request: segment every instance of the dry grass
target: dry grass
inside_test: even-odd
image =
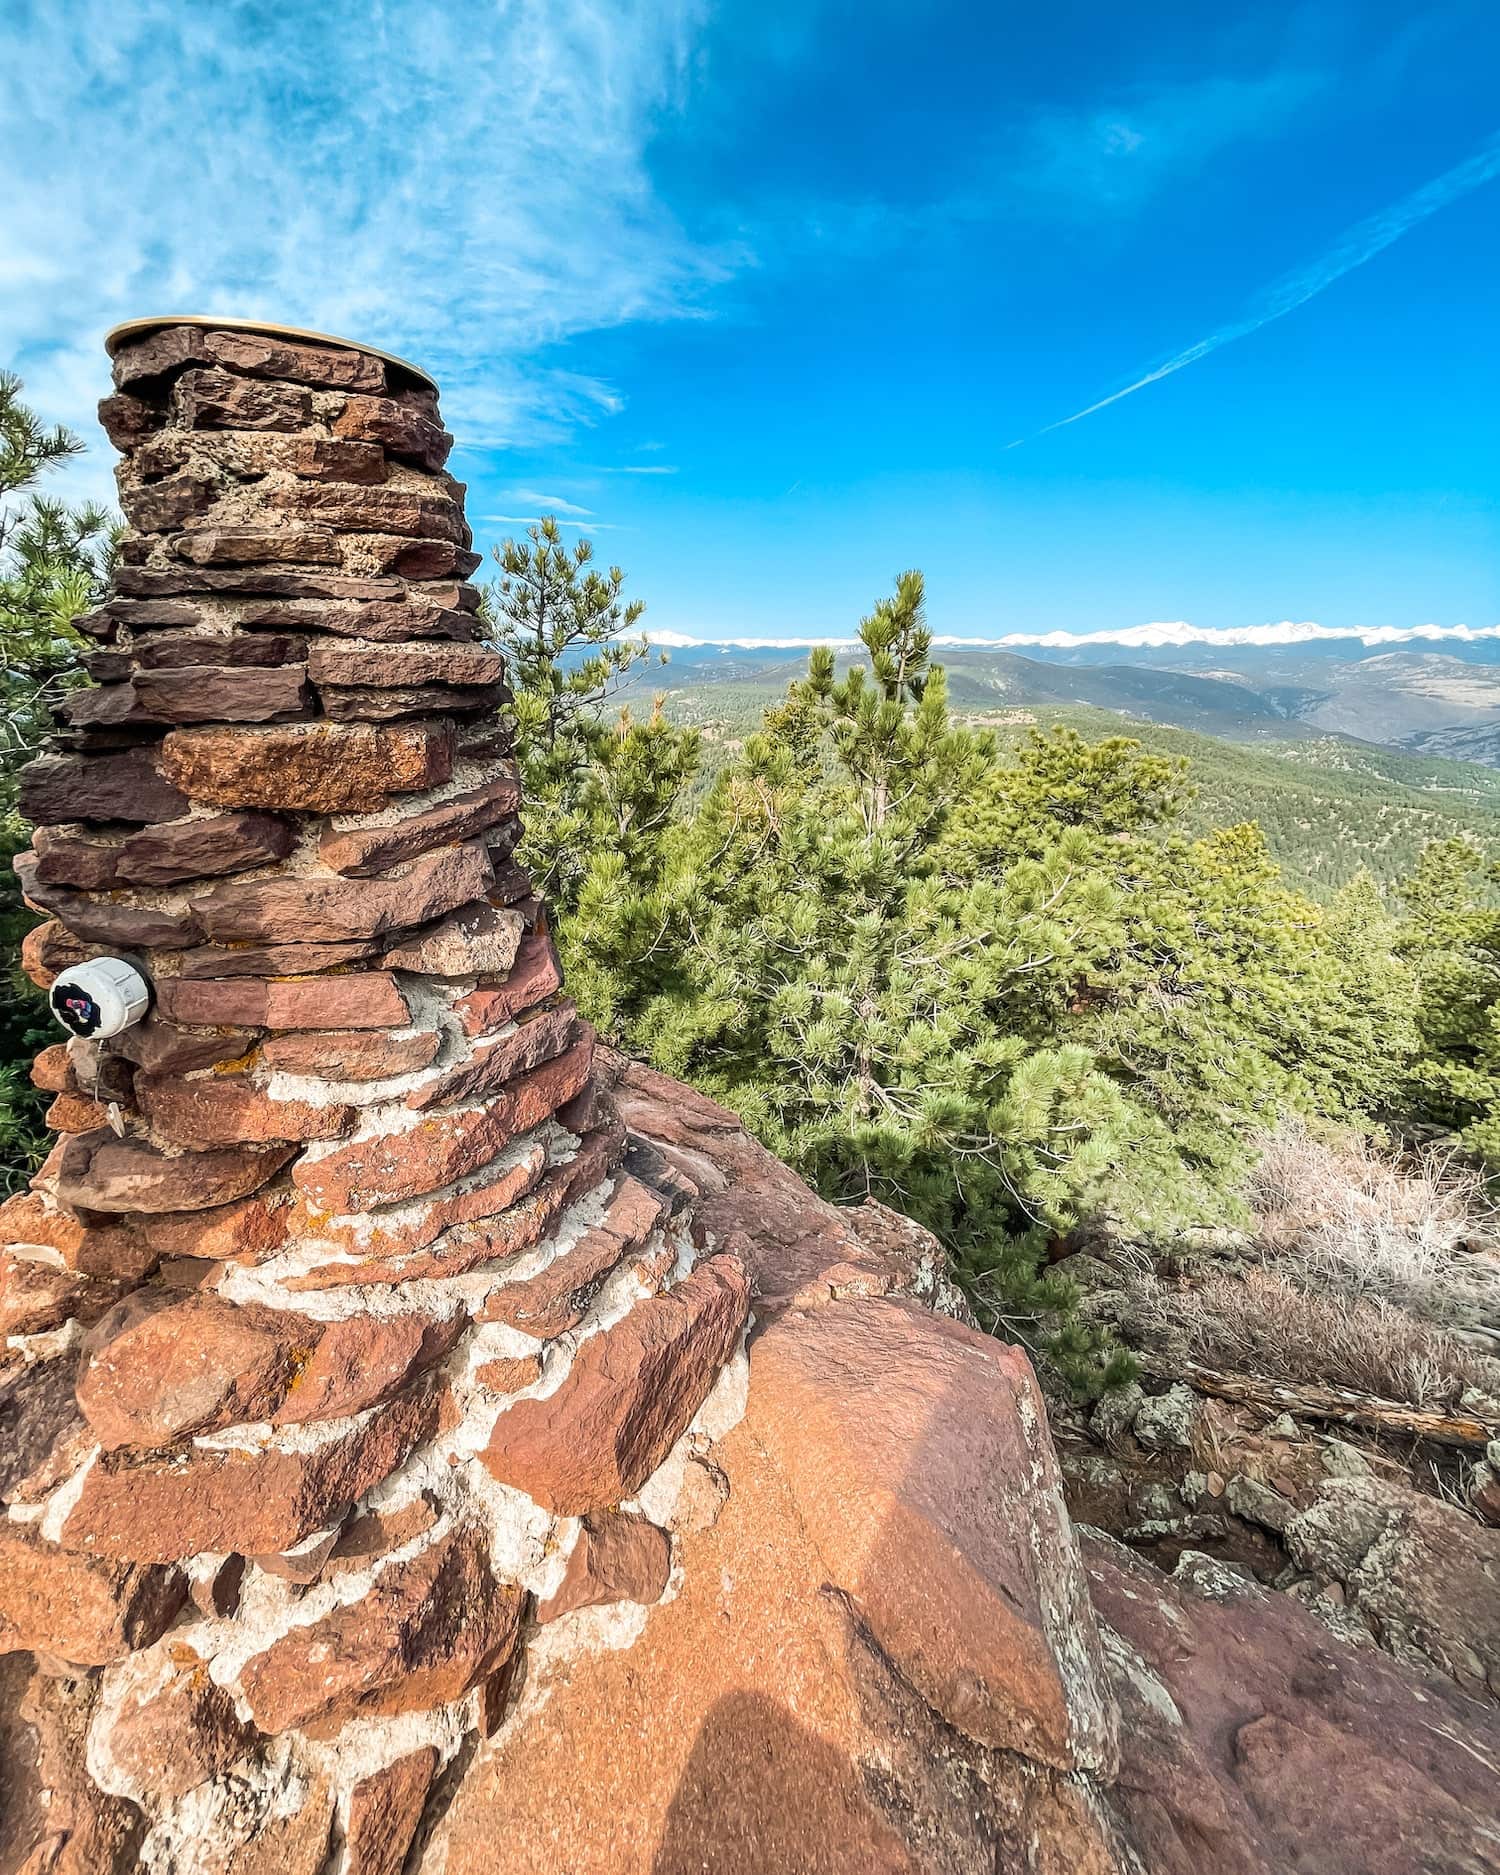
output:
[[[1500,1326],[1500,1261],[1462,1251],[1464,1241],[1500,1232],[1500,1220],[1478,1174],[1450,1152],[1435,1150],[1396,1159],[1352,1135],[1333,1144],[1311,1138],[1302,1127],[1288,1123],[1268,1138],[1249,1195],[1257,1217],[1256,1248],[1268,1263],[1305,1291],[1397,1309],[1437,1327],[1477,1329]]]
[[[1133,1296],[1133,1323],[1153,1345],[1203,1366],[1308,1384],[1338,1386],[1428,1409],[1450,1408],[1468,1387],[1500,1398],[1500,1361],[1487,1358],[1463,1342],[1383,1300],[1305,1290],[1279,1271],[1260,1269],[1240,1277],[1217,1275],[1194,1287],[1141,1286]]]

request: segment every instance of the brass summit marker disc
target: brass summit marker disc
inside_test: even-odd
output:
[[[163,329],[184,326],[243,333],[315,344],[364,353],[396,366],[433,390],[438,388],[434,379],[424,370],[405,359],[367,344],[313,330],[269,322],[201,315],[179,315],[135,319],[116,326],[106,334],[104,345],[109,356],[113,358],[121,347]]]

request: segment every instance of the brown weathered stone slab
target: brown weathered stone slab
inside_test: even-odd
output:
[[[507,699],[504,686],[498,685],[486,688],[434,685],[392,687],[324,685],[318,693],[322,707],[329,720],[340,722],[393,722],[409,716],[474,713],[495,710]]]
[[[282,977],[315,975],[374,959],[381,948],[380,940],[353,940],[340,943],[201,945],[182,951],[176,960],[180,978]]]
[[[141,670],[179,670],[187,667],[252,668],[305,664],[307,647],[303,637],[270,633],[205,634],[189,633],[137,639],[128,655]]]
[[[139,748],[108,754],[40,758],[21,769],[19,807],[23,818],[40,825],[79,821],[118,821],[139,824],[175,820],[188,810],[187,797],[155,766],[155,749]]]
[[[577,1036],[579,1028],[575,1004],[565,1001],[534,1014],[508,1035],[478,1044],[467,1059],[436,1079],[409,1092],[406,1102],[407,1107],[422,1112],[437,1106],[473,1100],[497,1091],[506,1083],[562,1052]]]
[[[258,1262],[278,1253],[286,1244],[292,1204],[291,1193],[281,1186],[261,1189],[248,1197],[226,1205],[196,1211],[156,1214],[138,1221],[138,1235],[158,1256],[195,1258],[215,1262]]]
[[[285,858],[296,844],[293,829],[284,818],[255,810],[165,823],[127,838],[117,851],[117,877],[130,883],[163,885],[250,869]]]
[[[105,946],[170,950],[185,948],[199,941],[204,933],[194,913],[185,907],[178,911],[159,910],[122,899],[89,896],[64,887],[42,884],[37,877],[37,861],[31,854],[21,854],[12,862],[26,900],[37,907],[56,913],[76,937]]]
[[[259,1188],[285,1163],[294,1150],[289,1146],[232,1147],[206,1152],[165,1153],[140,1140],[118,1139],[107,1128],[99,1133],[70,1138],[64,1148],[57,1190],[59,1202],[83,1210],[122,1213],[199,1210],[230,1203]]]
[[[139,398],[126,394],[117,394],[101,400],[97,407],[98,419],[110,441],[117,449],[127,450],[146,439],[166,422],[164,413]]]
[[[345,1103],[275,1099],[243,1076],[212,1075],[194,1078],[142,1073],[136,1079],[135,1102],[159,1139],[197,1149],[255,1142],[328,1140],[340,1137],[353,1126],[357,1110]]]
[[[507,1151],[501,1159],[425,1201],[418,1199],[396,1207],[330,1218],[320,1206],[302,1201],[291,1223],[292,1236],[312,1241],[330,1257],[337,1254],[356,1257],[360,1271],[373,1264],[386,1266],[409,1257],[456,1226],[490,1218],[509,1209],[535,1185],[547,1166],[545,1145],[538,1141],[521,1150]]]
[[[337,540],[329,530],[315,528],[227,526],[196,529],[176,535],[170,544],[175,557],[196,566],[210,567],[276,564],[300,566],[339,565],[341,557]]]
[[[199,327],[174,326],[149,333],[133,343],[122,347],[114,354],[112,376],[117,390],[126,391],[139,384],[153,385],[156,380],[201,362],[204,356],[204,333]]]
[[[238,1718],[233,1696],[209,1677],[207,1662],[186,1642],[164,1639],[133,1663],[128,1681],[110,1704],[103,1740],[112,1786],[150,1807],[175,1799],[220,1773],[255,1745],[256,1731]]]
[[[504,1394],[517,1392],[539,1380],[542,1372],[542,1358],[539,1353],[521,1356],[500,1357],[481,1363],[473,1372],[474,1381],[494,1392]]]
[[[292,381],[320,388],[379,393],[385,389],[385,365],[379,358],[347,347],[328,347],[293,341],[276,336],[229,331],[210,331],[203,335],[203,356],[213,363],[253,377]]]
[[[223,1024],[279,1030],[340,1028],[371,1029],[408,1026],[411,1014],[393,976],[382,973],[356,973],[266,982],[253,978],[201,979],[168,979],[157,985],[158,1008],[167,1019],[189,1025],[208,1026]]]
[[[110,1041],[109,1046],[116,1054],[149,1071],[183,1073],[241,1059],[249,1052],[261,1032],[255,1029],[230,1027],[184,1028],[151,1015]]]
[[[278,668],[206,667],[147,669],[136,672],[132,688],[149,720],[176,723],[223,722],[260,723],[304,713],[310,704],[302,666],[286,665]]]
[[[172,401],[174,410],[188,428],[219,428],[294,432],[307,426],[313,413],[310,392],[288,384],[250,380],[217,368],[191,369],[176,381]]]
[[[51,1331],[71,1319],[89,1320],[109,1307],[119,1294],[118,1285],[104,1281],[90,1281],[76,1272],[12,1248],[0,1250],[0,1338]],[[0,1208],[0,1237],[10,1238],[10,1224],[4,1208]]]
[[[460,1312],[445,1320],[416,1312],[394,1317],[361,1316],[325,1324],[283,1309],[232,1303],[211,1292],[199,1291],[174,1299],[170,1293],[133,1295],[104,1317],[88,1337],[90,1353],[78,1382],[78,1402],[97,1439],[108,1451],[127,1446],[154,1449],[249,1421],[267,1420],[282,1425],[346,1418],[388,1399],[450,1349],[467,1320]]]
[[[70,1352],[26,1361],[19,1356],[0,1357],[0,1504],[38,1505],[58,1486],[65,1482],[87,1458],[94,1440],[74,1401],[74,1382],[78,1366],[77,1354]],[[0,1313],[4,1312],[4,1296],[0,1291]]]
[[[662,1215],[663,1203],[634,1177],[624,1177],[612,1193],[603,1220],[583,1233],[576,1244],[532,1277],[499,1286],[486,1301],[477,1318],[485,1322],[498,1321],[546,1341],[582,1322],[607,1278],[630,1250],[646,1240]]]
[[[403,1075],[428,1067],[441,1049],[442,1037],[438,1031],[423,1031],[402,1035],[372,1031],[338,1030],[274,1036],[264,1044],[260,1057],[266,1067],[300,1075],[318,1075],[334,1081],[365,1081]]]
[[[526,1154],[528,1173],[521,1196],[500,1204],[474,1222],[457,1224],[411,1251],[375,1249],[352,1262],[329,1262],[286,1280],[288,1290],[313,1292],[334,1288],[383,1284],[453,1276],[509,1258],[539,1243],[574,1198],[595,1188],[615,1166],[624,1148],[624,1134],[619,1128],[602,1128],[589,1136],[573,1159],[550,1169],[531,1183],[543,1160],[540,1146]],[[500,1188],[500,1180],[480,1187],[492,1194]],[[441,1199],[436,1202],[439,1210],[452,1201]]]
[[[482,1535],[470,1526],[452,1532],[407,1562],[387,1567],[360,1601],[288,1633],[246,1664],[240,1680],[256,1724],[273,1734],[320,1720],[345,1720],[358,1714],[417,1712],[461,1697],[509,1656],[516,1644],[524,1595],[518,1587],[496,1581]]]
[[[186,1599],[186,1583],[178,1569],[132,1566],[59,1548],[35,1535],[28,1526],[0,1521],[0,1652],[21,1648],[38,1650],[83,1667],[107,1664],[153,1642],[164,1632]]]
[[[667,1533],[640,1516],[607,1509],[585,1517],[562,1582],[555,1594],[537,1605],[537,1622],[542,1625],[583,1608],[623,1601],[652,1605],[663,1595],[671,1572],[671,1544]]]
[[[452,447],[453,437],[408,405],[388,398],[358,395],[350,397],[332,426],[337,436],[382,444],[391,454],[433,471],[441,469]]]
[[[417,489],[400,486],[362,487],[325,483],[313,488],[278,489],[272,495],[272,506],[341,530],[460,541],[466,532],[461,510],[449,499],[429,488]]]
[[[112,620],[129,627],[133,633],[160,629],[198,626],[202,621],[202,611],[198,605],[187,600],[167,598],[142,599],[114,596],[103,609]]]
[[[154,1269],[158,1256],[130,1230],[118,1224],[88,1223],[64,1205],[56,1204],[48,1191],[39,1188],[14,1194],[0,1206],[0,1243],[54,1249],[68,1269],[86,1276],[134,1283]],[[50,1175],[45,1167],[33,1183]],[[57,1160],[65,1156],[63,1149],[54,1149]]]
[[[738,1259],[722,1254],[710,1258],[664,1296],[642,1301],[618,1325],[583,1341],[561,1386],[546,1399],[522,1399],[499,1417],[482,1459],[498,1481],[526,1491],[546,1508],[571,1516],[601,1509],[633,1494],[659,1465],[691,1421],[738,1342],[748,1311],[749,1287]]]
[[[147,711],[131,685],[127,683],[107,683],[71,691],[58,706],[58,714],[74,729],[150,728],[154,720]]]
[[[356,1783],[350,1795],[346,1842],[347,1875],[400,1875],[437,1765],[437,1750],[429,1746],[420,1748]]]
[[[38,827],[33,838],[33,848],[37,856],[35,878],[40,885],[58,885],[87,891],[108,889],[114,884],[120,849],[118,845],[80,839],[57,833],[52,827]]]
[[[293,1171],[294,1184],[313,1201],[336,1215],[417,1197],[466,1176],[494,1158],[509,1141],[539,1123],[580,1090],[588,1078],[592,1054],[592,1038],[585,1038],[565,1053],[512,1084],[484,1106],[429,1116],[407,1131],[339,1146],[321,1157],[304,1157]]]
[[[467,1036],[478,1037],[493,1033],[525,1010],[543,1001],[562,985],[562,973],[550,933],[540,931],[523,938],[510,972],[501,983],[482,983],[453,1006]]]
[[[472,616],[456,608],[412,598],[381,599],[362,604],[299,603],[253,606],[240,615],[238,625],[257,630],[320,631],[377,643],[403,643],[414,638],[444,639],[461,642],[475,642],[479,628]]]
[[[400,579],[309,570],[289,570],[274,566],[235,568],[146,567],[126,564],[117,569],[115,583],[118,591],[127,597],[157,600],[191,594],[245,595],[263,599],[309,600],[391,601],[405,598],[406,588]]]
[[[415,1445],[436,1434],[441,1394],[423,1381],[411,1390],[310,1450],[222,1450],[195,1445],[176,1457],[140,1458],[127,1452],[103,1454],[91,1469],[61,1535],[68,1546],[144,1562],[170,1560],[204,1551],[264,1554],[291,1549],[396,1469]]]
[[[181,528],[184,523],[206,512],[221,492],[218,482],[210,476],[191,470],[148,483],[133,484],[122,477],[120,495],[121,505],[132,527],[143,533],[165,533]]]
[[[197,902],[203,931],[218,943],[274,938],[285,941],[316,942],[369,937],[427,922],[483,895],[493,877],[483,845],[472,843],[424,855],[389,876],[369,881],[310,878],[274,878],[219,887]]]
[[[312,645],[309,655],[309,677],[317,684],[393,687],[436,684],[490,686],[504,681],[504,659],[496,652],[455,644],[376,646],[324,641]]]
[[[228,807],[249,806],[323,813],[363,811],[393,794],[438,786],[450,778],[452,762],[452,732],[447,724],[396,726],[314,724],[264,728],[175,730],[165,738],[160,759],[167,780],[197,801]]]
[[[425,975],[467,977],[509,970],[515,961],[525,928],[524,918],[517,912],[482,902],[468,906],[425,931],[414,933],[381,957],[384,967]]]
[[[331,870],[352,877],[368,877],[442,845],[464,840],[492,827],[516,811],[519,804],[519,782],[514,773],[498,775],[481,786],[453,796],[432,807],[420,809],[394,822],[339,827],[329,826],[320,840],[319,857]]]

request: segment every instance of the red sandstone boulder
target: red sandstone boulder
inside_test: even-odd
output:
[[[518,1487],[549,1509],[573,1516],[600,1509],[633,1494],[654,1471],[689,1424],[739,1340],[750,1300],[743,1270],[737,1259],[722,1255],[710,1258],[666,1295],[639,1303],[621,1322],[583,1342],[562,1385],[546,1399],[522,1399],[500,1416],[482,1458],[499,1482]]]
[[[508,1658],[517,1641],[523,1592],[494,1578],[484,1537],[473,1527],[460,1527],[406,1562],[392,1564],[378,1574],[364,1598],[288,1633],[247,1663],[240,1680],[256,1724],[271,1734],[321,1721],[325,1733],[358,1714],[417,1712],[461,1697]]]
[[[791,1310],[758,1338],[752,1369],[757,1435],[786,1478],[830,1579],[848,1594],[880,1647],[937,1712],[976,1741],[1063,1768],[1108,1768],[1113,1747],[1104,1665],[1047,1430],[1044,1404],[1024,1354],[991,1338],[898,1301],[857,1299],[806,1312]]]
[[[382,444],[393,455],[435,472],[442,467],[452,446],[452,437],[410,406],[391,399],[369,396],[350,396],[332,426],[337,436]]]

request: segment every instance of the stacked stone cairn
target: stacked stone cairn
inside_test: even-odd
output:
[[[414,368],[340,340],[204,321],[164,321],[113,335],[115,393],[101,404],[128,524],[110,599],[79,625],[99,644],[50,744],[22,779],[35,849],[16,863],[28,901],[48,917],[27,939],[23,961],[36,984],[101,955],[126,959],[150,984],[150,1013],[110,1039],[58,1041],[34,1065],[59,1141],[31,1186],[1,1206],[0,1651],[33,1651],[44,1703],[65,1702],[94,1819],[62,1818],[37,1867],[395,1875],[483,1739],[506,1722],[547,1649],[624,1639],[673,1582],[672,1479],[733,1410],[749,1298],[739,1261],[694,1241],[689,1189],[649,1147],[629,1141],[593,1082],[592,1036],[565,995],[545,913],[517,862],[519,792],[501,721],[503,662],[484,642],[469,534],[432,383]]]

